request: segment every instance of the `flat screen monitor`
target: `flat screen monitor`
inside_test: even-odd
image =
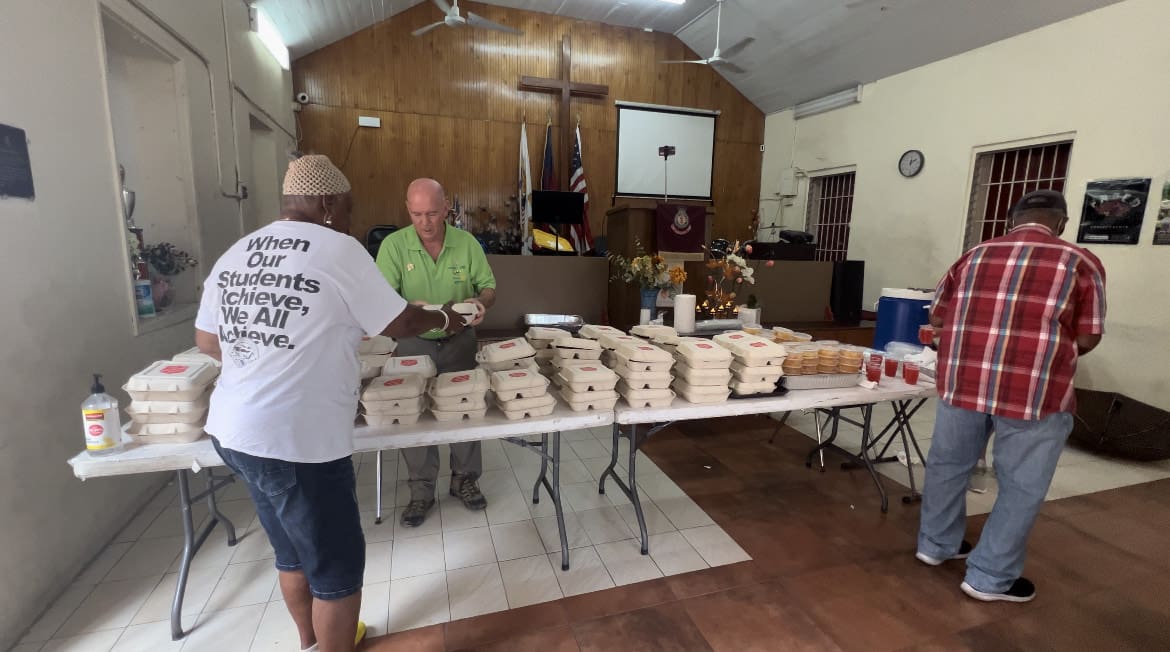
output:
[[[571,191],[533,191],[532,200],[533,222],[551,224],[579,224],[583,223],[585,194]]]

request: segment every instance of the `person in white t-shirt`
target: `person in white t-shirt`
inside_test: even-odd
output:
[[[212,396],[206,429],[224,462],[246,483],[273,548],[281,591],[305,650],[352,651],[366,629],[358,620],[365,560],[365,543],[356,502],[352,436],[361,380],[357,348],[362,334],[406,337],[441,328],[451,334],[462,330],[463,319],[447,305],[439,312],[410,305],[390,287],[364,248],[346,232],[352,203],[348,179],[324,156],[310,155],[291,161],[284,182],[281,218],[237,241],[216,263],[206,281],[195,327],[195,340],[201,351],[223,361],[222,372]]]

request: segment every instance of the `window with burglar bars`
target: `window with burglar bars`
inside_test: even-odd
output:
[[[1004,235],[1009,229],[1010,209],[1027,193],[1041,188],[1064,192],[1071,151],[1072,141],[1044,145],[982,153],[976,158],[964,249],[968,249],[984,241]]]
[[[855,180],[855,171],[846,173],[820,176],[810,178],[808,204],[807,230],[815,236],[816,251],[815,258],[819,261],[843,261],[847,259]]]

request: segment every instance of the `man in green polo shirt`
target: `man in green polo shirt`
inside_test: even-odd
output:
[[[434,179],[417,179],[408,186],[406,204],[413,225],[395,232],[382,241],[376,262],[391,286],[409,302],[441,305],[450,302],[470,302],[478,305],[479,312],[467,328],[450,338],[438,330],[399,340],[395,355],[430,355],[441,373],[473,369],[476,365],[477,343],[474,326],[481,322],[487,309],[495,303],[495,279],[479,242],[471,234],[445,223],[449,207],[442,186]],[[436,485],[440,464],[437,446],[402,450],[408,470],[411,498],[400,519],[404,526],[415,527],[422,524],[435,503]],[[482,470],[481,444],[477,441],[450,445],[451,495],[459,498],[468,509],[483,510],[488,505],[476,482]]]

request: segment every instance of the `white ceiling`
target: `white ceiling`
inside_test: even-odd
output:
[[[724,7],[721,46],[725,49],[748,35],[757,40],[733,60],[748,72],[723,76],[767,114],[860,83],[870,82],[1121,1],[1117,0],[727,0]],[[709,56],[715,44],[714,0],[687,0],[682,6],[655,0],[482,0],[491,4],[675,34],[702,57]],[[257,0],[277,26],[295,59],[427,0]],[[439,9],[433,8],[436,20],[440,19]]]

